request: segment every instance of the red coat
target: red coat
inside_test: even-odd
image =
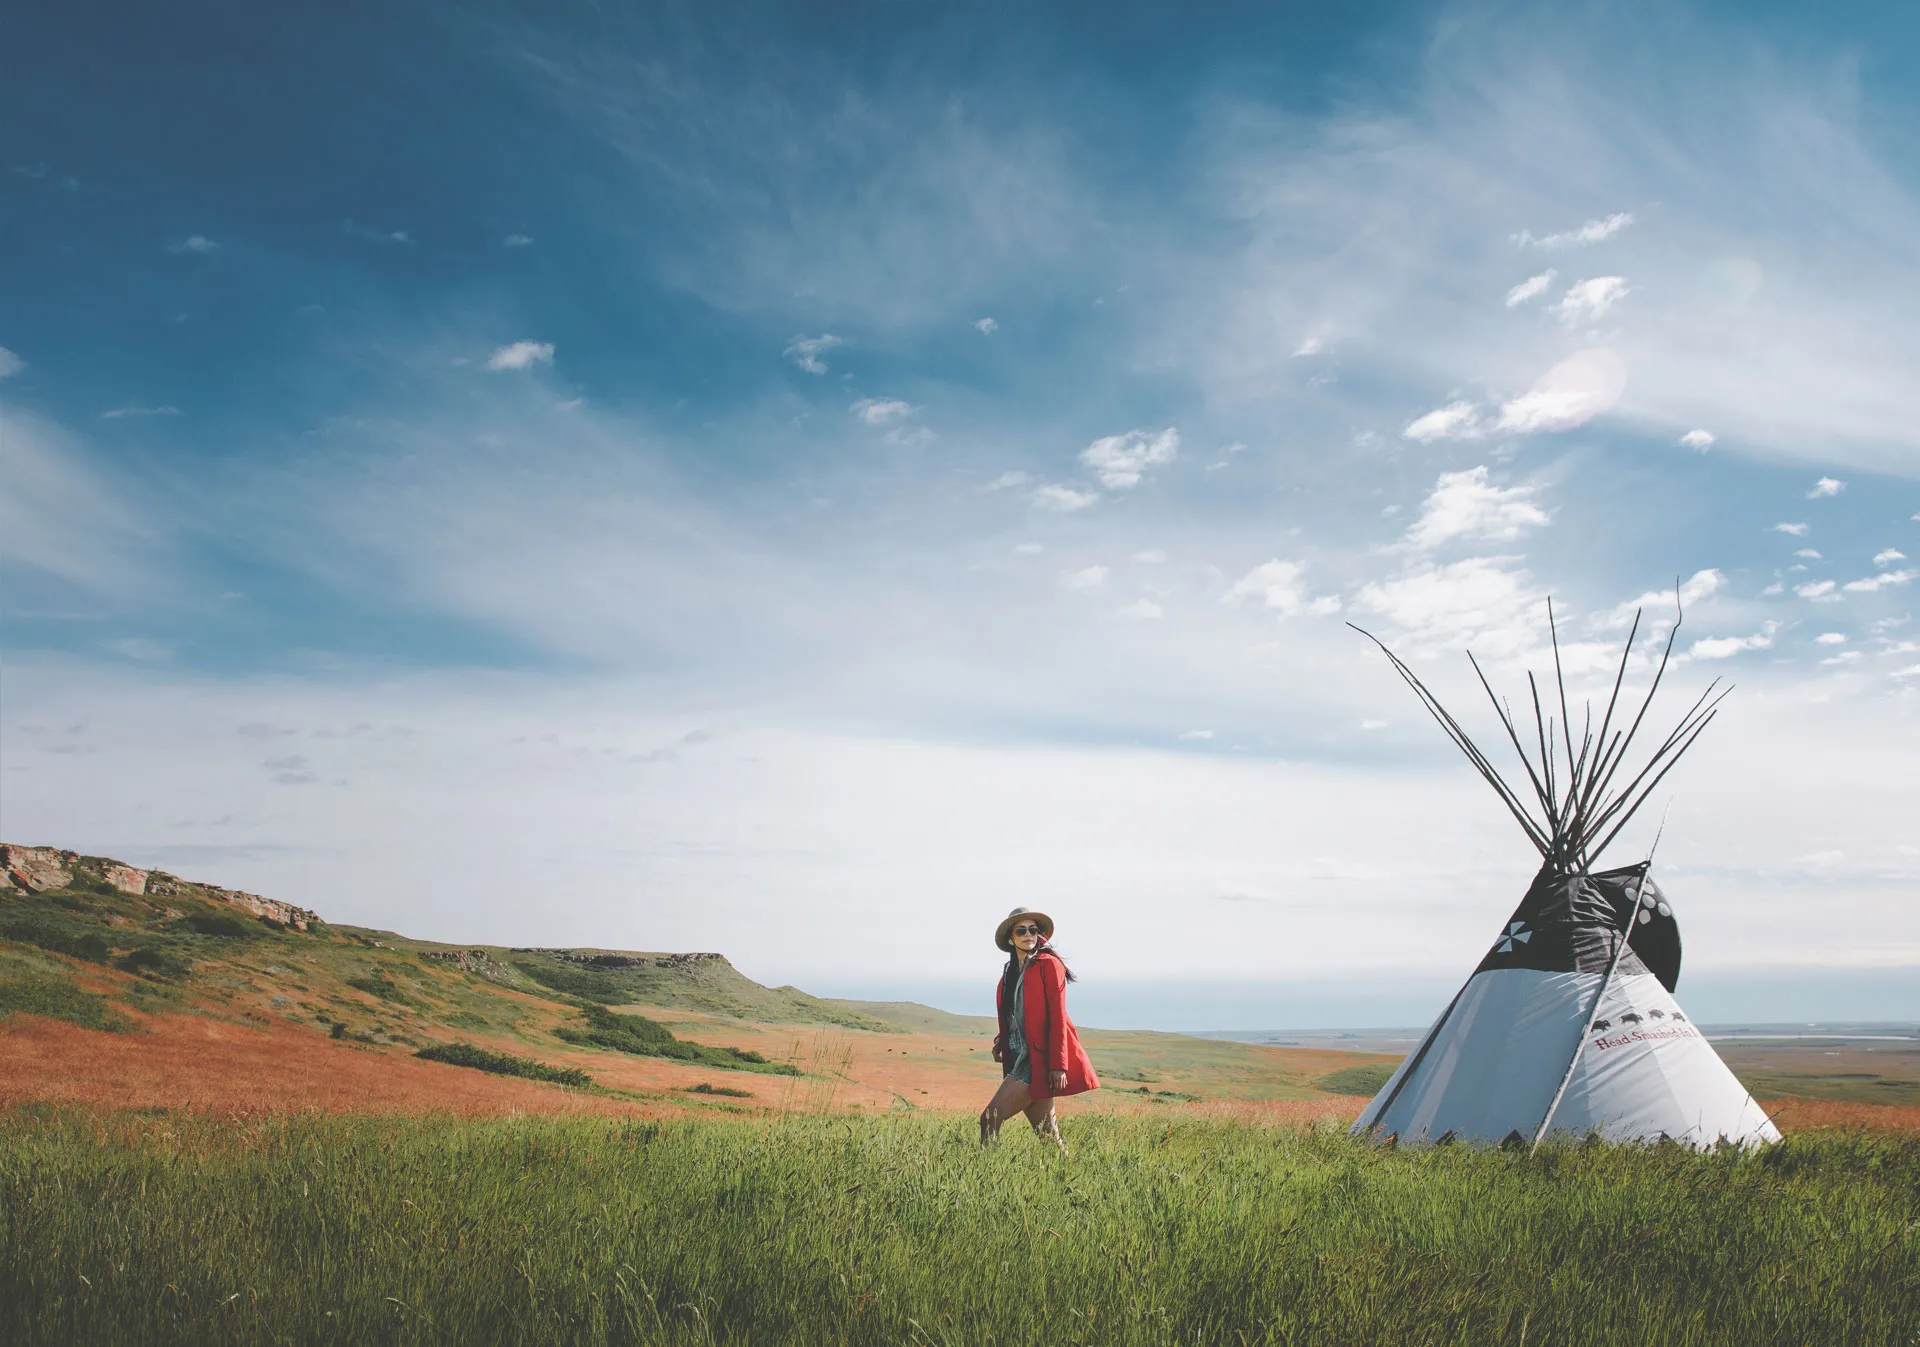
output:
[[[1066,968],[1060,959],[1044,948],[1029,959],[1022,975],[1023,1025],[1032,1065],[1031,1099],[1037,1100],[1076,1094],[1099,1088],[1100,1082],[1065,1009]],[[995,987],[999,1032],[993,1043],[993,1058],[1006,1064],[1009,1012],[1004,975]],[[1051,1088],[1049,1072],[1063,1069],[1068,1077],[1065,1088],[1056,1091]]]

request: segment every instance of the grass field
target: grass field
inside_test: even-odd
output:
[[[981,1153],[966,1120],[915,1115],[662,1123],[599,1119],[482,1120],[102,1115],[32,1107],[0,1114],[0,1339],[12,1343],[501,1342],[1586,1344],[1910,1344],[1920,1337],[1920,1138],[1816,1132],[1754,1156],[1598,1146],[1525,1155],[1451,1148],[1417,1152],[1372,1150],[1336,1132],[1184,1117],[1084,1116],[1069,1122],[1070,1158],[1023,1134]]]

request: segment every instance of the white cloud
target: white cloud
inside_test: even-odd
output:
[[[1707,451],[1716,441],[1716,436],[1705,429],[1693,429],[1681,436],[1679,442],[1682,446],[1692,448],[1702,452]]]
[[[1013,551],[1020,555],[1037,555],[1045,549],[1042,544],[1034,542],[1023,542],[1014,546]]]
[[[1257,566],[1236,582],[1223,598],[1228,602],[1255,599],[1284,616],[1302,612],[1306,603],[1306,596],[1301,582],[1306,568],[1301,564],[1276,558]]]
[[[127,418],[157,416],[170,416],[179,414],[179,409],[169,404],[150,407],[136,405],[128,405],[101,412],[101,418],[110,420]]]
[[[1163,616],[1163,609],[1159,604],[1149,599],[1143,598],[1119,608],[1118,612],[1121,617],[1133,620],[1157,620]]]
[[[1920,677],[1920,664],[1914,664],[1891,672],[1890,677],[1897,678],[1905,678]]]
[[[169,251],[179,255],[210,255],[220,250],[221,245],[208,237],[198,234],[193,234],[182,240],[169,246]]]
[[[497,348],[486,361],[486,368],[491,371],[524,370],[538,364],[553,364],[555,348],[551,343],[522,340]]]
[[[1086,509],[1100,500],[1097,493],[1085,492],[1061,484],[1046,484],[1037,488],[1032,494],[1033,503],[1042,508],[1063,513],[1071,513]]]
[[[1303,584],[1305,569],[1304,564],[1275,558],[1256,567],[1235,583],[1223,597],[1223,602],[1255,600],[1283,618],[1300,615],[1323,616],[1341,611],[1341,600],[1331,595],[1309,599]]]
[[[1308,357],[1322,353],[1325,349],[1325,342],[1322,336],[1318,334],[1310,334],[1291,352],[1294,358]]]
[[[1406,541],[1416,548],[1429,549],[1456,538],[1506,540],[1518,537],[1524,529],[1547,524],[1550,517],[1530,501],[1532,487],[1503,488],[1488,483],[1489,469],[1484,465],[1463,471],[1442,474],[1423,505],[1421,517],[1407,530]]]
[[[1445,565],[1423,564],[1385,581],[1368,582],[1355,597],[1352,607],[1358,612],[1379,614],[1394,624],[1415,647],[1427,652],[1468,647],[1495,657],[1511,657],[1536,648],[1544,627],[1543,594],[1531,587],[1527,573],[1515,565],[1517,557],[1474,557]]]
[[[1889,565],[1893,562],[1907,559],[1905,554],[1893,548],[1888,548],[1879,552],[1872,559],[1874,565],[1883,567]]]
[[[1367,719],[1359,722],[1359,728],[1363,731],[1371,732],[1386,728],[1388,724],[1385,720]]]
[[[1804,548],[1796,551],[1794,555],[1800,558],[1812,560],[1824,560],[1823,556],[1818,550],[1810,548]]]
[[[984,490],[988,492],[996,492],[1025,485],[1030,479],[1029,474],[1021,470],[1010,470],[1003,473],[985,486]]]
[[[8,378],[18,373],[26,367],[26,362],[14,352],[4,347],[0,347],[0,379]]]
[[[1626,386],[1626,365],[1614,352],[1602,347],[1579,352],[1550,368],[1528,392],[1503,405],[1496,429],[1521,433],[1565,430],[1575,428],[1617,404]]]
[[[1809,525],[1803,522],[1799,523],[1781,522],[1771,526],[1770,530],[1796,537],[1803,536],[1809,531]]]
[[[1530,277],[1508,290],[1505,299],[1505,305],[1510,308],[1515,307],[1537,297],[1546,291],[1557,277],[1557,270],[1551,269]]]
[[[1807,494],[1807,498],[1816,499],[1836,496],[1845,490],[1846,483],[1838,479],[1822,476]]]
[[[1855,580],[1845,584],[1844,589],[1850,592],[1876,592],[1884,588],[1906,584],[1912,581],[1920,571],[1910,570],[1886,571],[1871,577]]]
[[[989,316],[977,320],[973,325],[983,334],[989,335],[998,330],[999,326],[996,320]]]
[[[1179,740],[1191,742],[1202,742],[1210,740],[1215,737],[1214,731],[1206,729],[1198,729],[1185,732],[1179,735]]]
[[[1839,596],[1835,593],[1836,585],[1833,580],[1823,580],[1794,586],[1794,593],[1803,598],[1819,602],[1830,602],[1838,600]]]
[[[1816,644],[1827,645],[1834,645],[1845,644],[1848,639],[1845,634],[1836,632],[1827,632],[1819,635],[1815,638]]]
[[[1085,590],[1104,587],[1110,573],[1106,566],[1094,565],[1077,571],[1063,574],[1062,581],[1068,589]]]
[[[1744,637],[1710,638],[1697,641],[1686,651],[1690,658],[1700,660],[1712,660],[1723,659],[1748,651],[1769,649],[1780,626],[1777,622],[1766,622],[1759,633]]]
[[[1134,561],[1146,564],[1163,564],[1168,560],[1168,554],[1162,549],[1148,549],[1134,553]]]
[[[1571,286],[1553,310],[1569,327],[1597,321],[1630,291],[1624,277],[1604,276],[1582,280]]]
[[[1537,237],[1525,229],[1512,236],[1512,241],[1519,246],[1549,250],[1586,245],[1602,241],[1634,223],[1634,216],[1628,212],[1620,212],[1591,221],[1575,229]]]
[[[512,233],[502,238],[500,245],[505,248],[521,248],[533,245],[534,240],[531,236],[521,233]]]
[[[845,341],[830,333],[824,333],[817,337],[794,336],[783,350],[782,354],[800,369],[811,374],[822,375],[830,368],[821,357],[827,352],[846,345]]]
[[[1475,438],[1481,434],[1478,412],[1473,403],[1463,400],[1453,402],[1423,415],[1407,425],[1403,432],[1403,437],[1426,443],[1438,439],[1458,439]]]
[[[860,399],[851,404],[850,410],[870,426],[881,427],[912,417],[918,409],[906,402],[896,399],[869,398]]]
[[[1628,628],[1639,613],[1670,616],[1676,592],[1670,591],[1649,591],[1612,609],[1601,622],[1604,627],[1617,630]],[[1677,598],[1684,609],[1712,596],[1725,586],[1726,578],[1718,569],[1708,568],[1699,571],[1678,586]]]
[[[1162,432],[1151,433],[1136,429],[1120,435],[1101,438],[1089,445],[1079,456],[1080,462],[1095,472],[1104,486],[1111,490],[1126,490],[1138,484],[1147,468],[1171,463],[1177,457],[1180,441],[1179,430],[1171,427]]]

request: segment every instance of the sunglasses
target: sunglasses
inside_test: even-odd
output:
[[[1044,935],[1044,929],[1036,925],[1017,925],[1012,928],[1012,935]]]

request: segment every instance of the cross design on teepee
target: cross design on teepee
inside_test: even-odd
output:
[[[1503,934],[1495,949],[1496,953],[1512,953],[1516,943],[1523,944],[1530,942],[1533,932],[1526,927],[1526,923],[1519,921],[1511,922],[1507,932]]]

